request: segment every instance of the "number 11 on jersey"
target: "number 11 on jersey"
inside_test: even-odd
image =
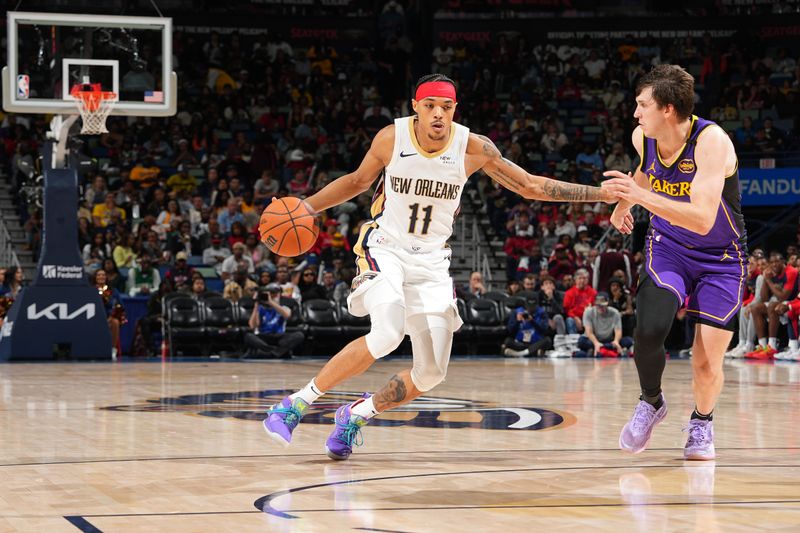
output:
[[[424,213],[423,222],[420,234],[423,235],[427,235],[432,216],[433,205],[427,205],[421,209]],[[416,203],[409,206],[411,210],[409,227],[408,232],[414,235],[418,217],[420,204]]]

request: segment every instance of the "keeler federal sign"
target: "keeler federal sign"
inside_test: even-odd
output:
[[[750,168],[740,168],[739,173],[743,206],[780,206],[800,203],[800,167],[791,168],[762,169]]]

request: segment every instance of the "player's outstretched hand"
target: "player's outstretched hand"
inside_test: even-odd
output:
[[[604,172],[604,176],[612,178],[602,183],[602,186],[619,199],[624,200],[633,204],[640,204],[646,190],[639,186],[635,181],[630,174],[624,174],[619,171],[611,170]]]
[[[607,185],[610,182],[603,182],[600,187],[601,193],[601,201],[605,203],[612,204],[617,203],[620,199],[620,198],[617,192]]]

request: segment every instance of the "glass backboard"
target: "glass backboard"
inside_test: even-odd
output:
[[[167,116],[175,114],[177,102],[177,78],[172,69],[172,19],[159,17],[135,17],[80,14],[12,12],[7,13],[8,57],[7,66],[3,68],[3,107],[7,112],[61,114],[77,114],[77,107],[70,93],[72,87],[85,83],[100,83],[102,90],[114,92],[119,96],[111,115]]]

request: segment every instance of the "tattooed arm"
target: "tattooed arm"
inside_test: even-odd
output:
[[[601,201],[614,204],[617,200],[611,193],[602,188],[569,183],[531,174],[507,159],[503,158],[500,152],[488,137],[471,133],[468,144],[466,167],[467,175],[471,175],[475,171],[481,169],[494,180],[504,187],[528,199],[549,201],[594,202]]]

